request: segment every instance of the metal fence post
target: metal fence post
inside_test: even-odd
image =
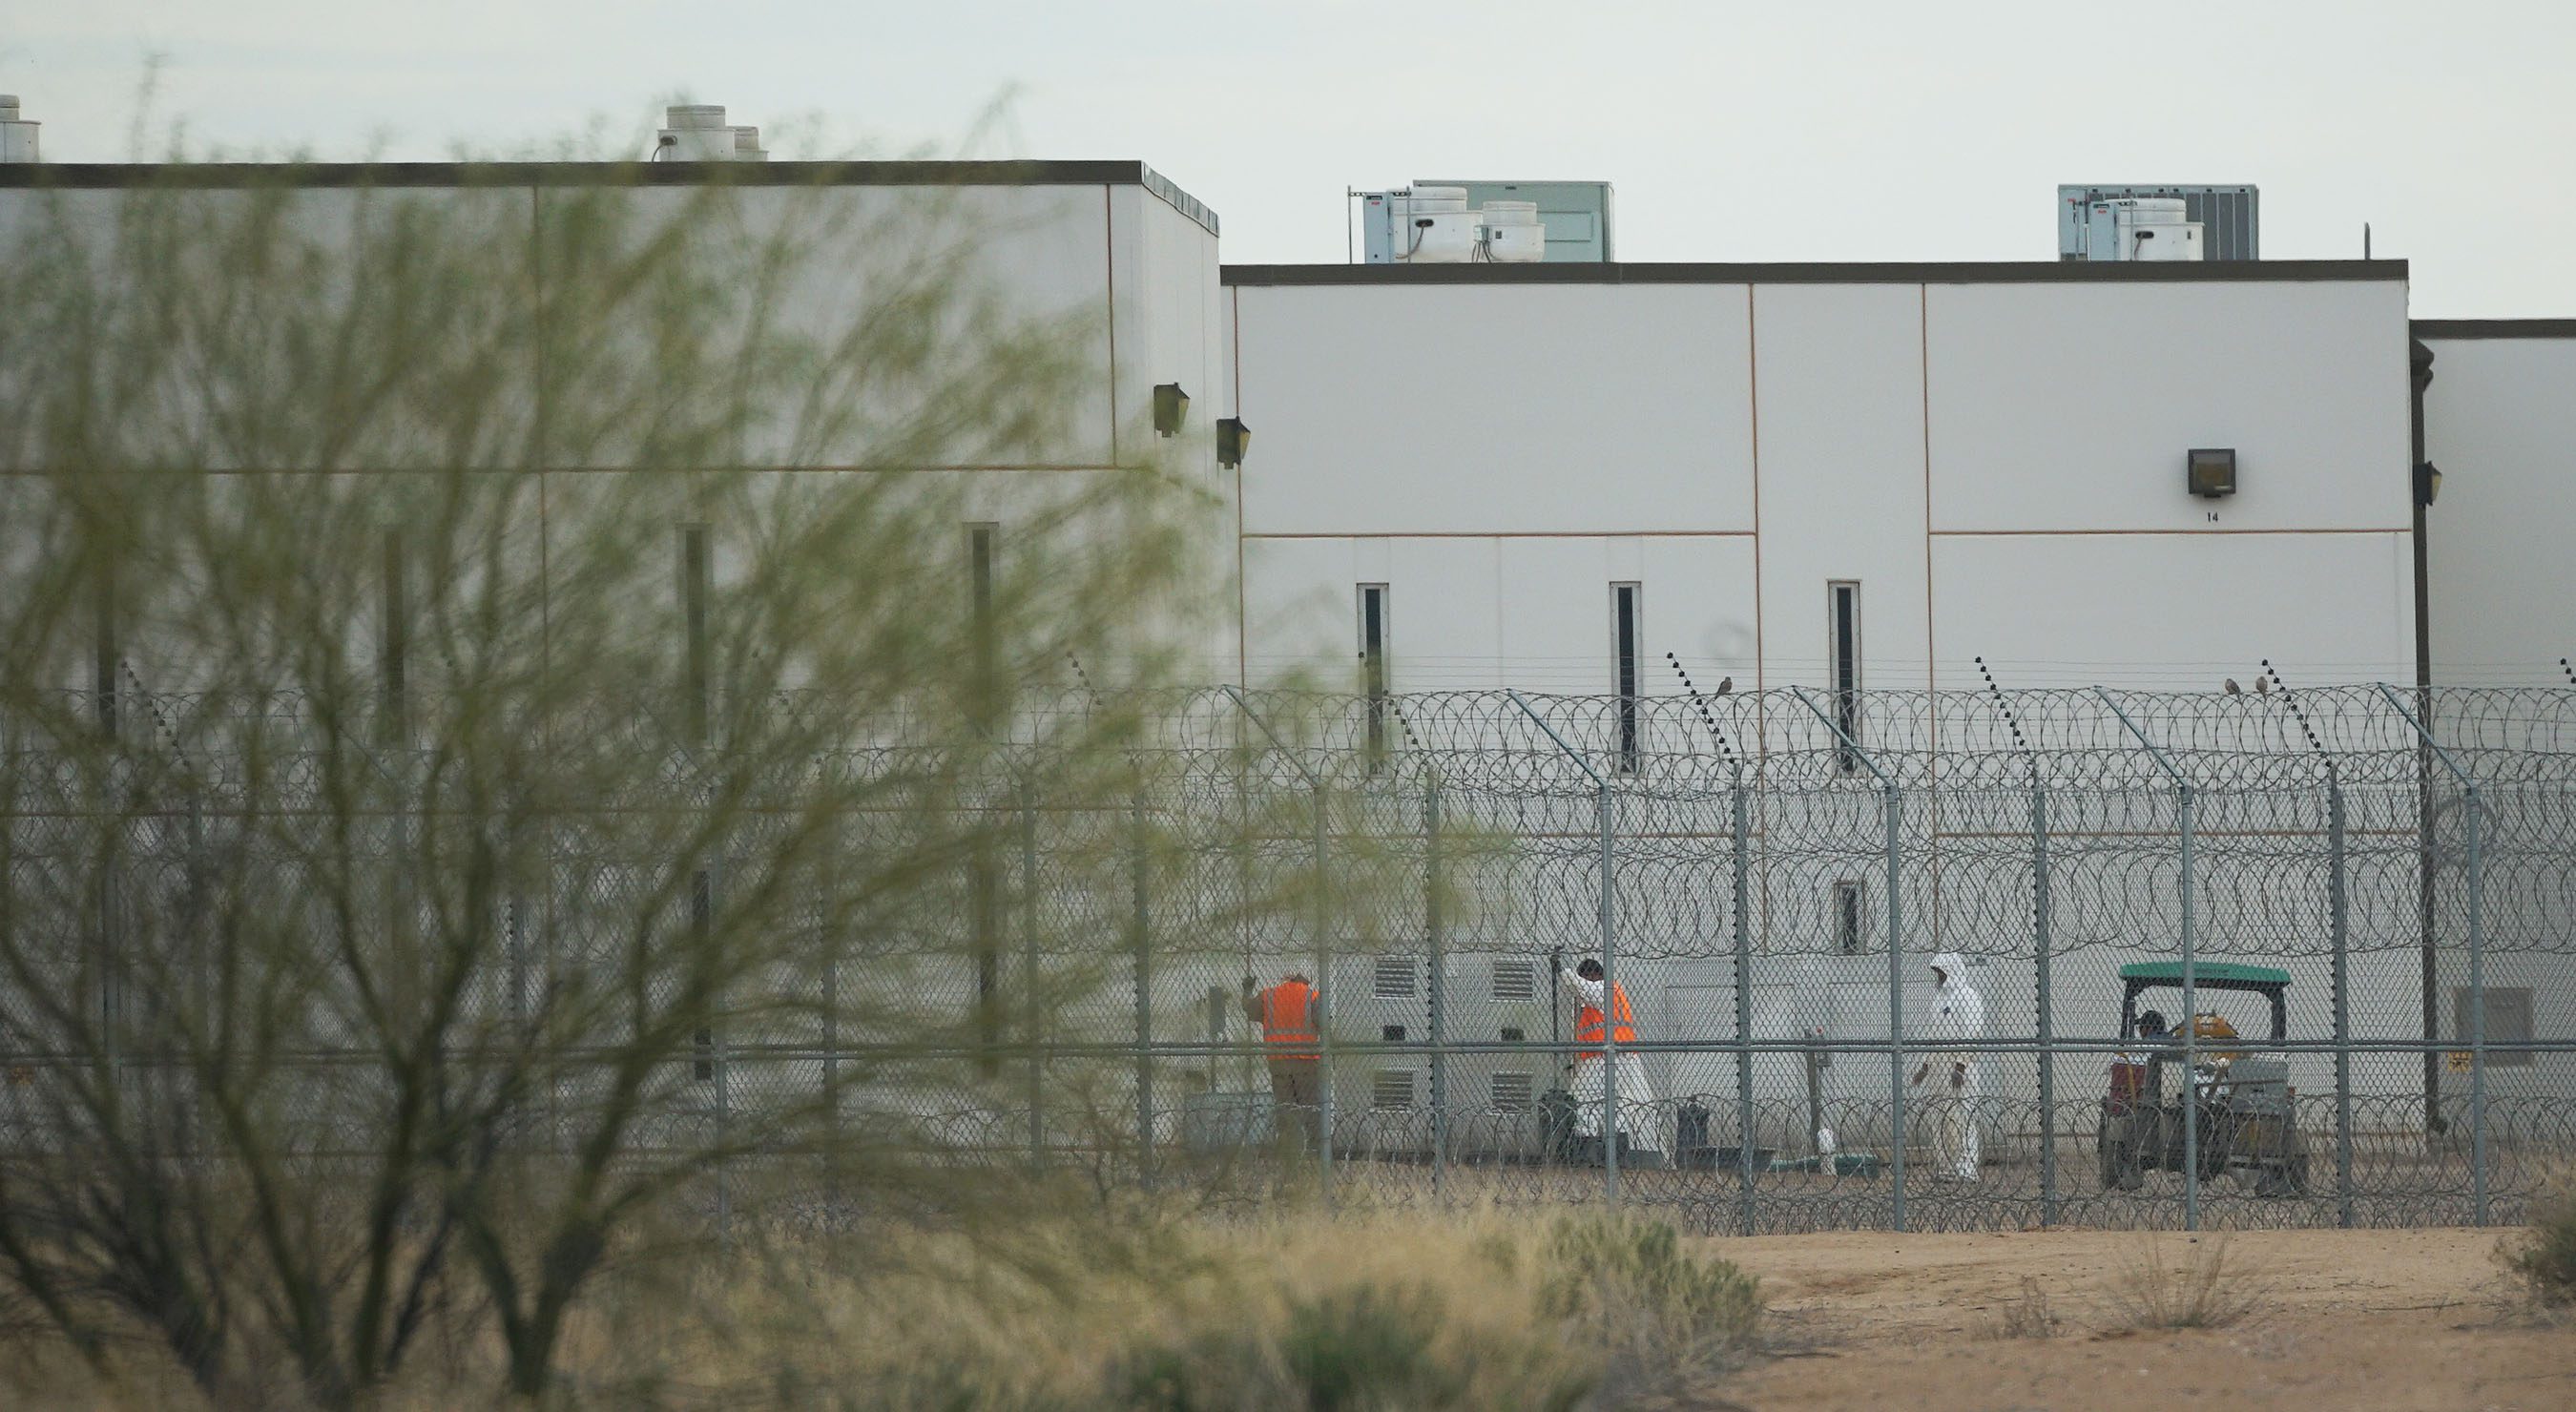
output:
[[[121,858],[127,843],[127,797],[119,787],[123,772],[112,741],[101,773],[99,814],[105,829],[95,887],[96,942],[94,959],[98,987],[95,1001],[100,1051],[92,1057],[101,1065],[104,1081],[122,1102],[122,1032],[124,1025],[122,902],[123,891]]]
[[[1889,1029],[1888,1051],[1891,1086],[1891,1117],[1889,1167],[1891,1228],[1902,1233],[1906,1228],[1906,1126],[1908,1110],[1904,1072],[1904,1051],[1901,868],[1902,798],[1898,783],[1801,687],[1791,687],[1793,695],[1823,723],[1847,753],[1877,778],[1883,794],[1884,846],[1888,957]]]
[[[2186,777],[2103,688],[2092,688],[2175,787],[2179,842],[2180,904],[2180,961],[2183,1002],[2182,1040],[2185,1214],[2187,1230],[2200,1230],[2199,1096],[2196,1086],[2195,857],[2196,805],[2194,792]]]
[[[730,1242],[730,1113],[729,1074],[724,1007],[719,999],[712,1014],[706,1016],[705,1041],[707,1077],[713,1084],[716,1161],[714,1167],[716,1222],[720,1241]],[[698,869],[692,878],[691,901],[692,940],[700,952],[697,964],[706,964],[704,949],[714,944],[714,922],[718,901],[718,883],[713,865]]]
[[[1515,690],[1506,694],[1595,785],[1601,889],[1598,907],[1602,950],[1601,956],[1604,1021],[1602,1026],[1604,1191],[1606,1200],[1615,1207],[1620,1200],[1619,1151],[1624,1115],[1620,1106],[1617,974],[1616,970],[1615,861],[1613,806],[1610,784]]]
[[[1313,793],[1313,925],[1317,967],[1314,1028],[1317,1044],[1318,1149],[1320,1197],[1329,1209],[1333,1201],[1333,1165],[1334,1071],[1331,1035],[1334,1018],[1331,997],[1333,953],[1328,902],[1327,802],[1325,781],[1294,754],[1238,688],[1228,685],[1220,689],[1307,781]]]
[[[2179,823],[2181,963],[2184,1021],[2183,1068],[2186,1091],[2184,1107],[2186,1230],[2199,1230],[2200,1178],[2197,1066],[2195,882],[2196,802],[2189,784],[2177,784],[2177,806]]]
[[[1153,1186],[1155,1147],[1152,1042],[1153,986],[1145,795],[1141,772],[1131,806],[1131,897],[1130,938],[1135,1006],[1134,1038],[1140,1177],[1148,1190]]]
[[[2034,961],[2038,1050],[2036,1058],[2041,1141],[2041,1224],[2050,1226],[2056,1221],[2059,1199],[2056,1142],[2055,1071],[2052,963],[2053,925],[2050,883],[2047,792],[2034,763],[2031,811],[2033,846]]]
[[[1751,977],[1749,916],[1750,894],[1749,810],[1741,761],[1731,761],[1734,986],[1737,1047],[1737,1091],[1741,1214],[1739,1224],[1741,1233],[1750,1236],[1756,1229],[1756,1199],[1754,1181],[1755,1114],[1753,1096],[1750,983]]]
[[[100,731],[97,813],[104,825],[95,890],[96,935],[93,961],[96,971],[95,1017],[98,1021],[99,1053],[90,1057],[101,1066],[103,1082],[113,1090],[122,1089],[119,1075],[123,1010],[120,857],[126,842],[125,814],[129,806],[122,760],[119,704],[121,659],[114,562],[103,560],[96,605],[94,706]]]
[[[1435,1201],[1445,1200],[1449,1121],[1446,1013],[1445,922],[1442,909],[1440,860],[1441,801],[1437,771],[1426,771],[1424,792],[1425,888],[1424,899],[1428,957],[1428,1017],[1430,1029],[1430,1099],[1432,1107],[1433,1168],[1432,1178]]]
[[[545,1014],[551,1016],[564,983],[565,964],[560,938],[565,899],[560,839],[551,792],[539,794],[534,831],[541,855],[538,886],[542,897],[540,995]],[[562,1112],[564,1102],[565,1056],[558,1040],[550,1036],[543,1042],[544,1106],[544,1151],[551,1157],[564,1149]]]
[[[2486,1022],[2487,1012],[2484,984],[2484,942],[2481,912],[2483,878],[2481,848],[2483,806],[2475,783],[2465,785],[2467,897],[2470,971],[2472,1159],[2475,1224],[2482,1227],[2491,1223],[2491,1177],[2488,1163]]]
[[[1901,866],[1902,797],[1892,779],[1885,784],[1884,795],[1890,1025],[1890,1068],[1893,1102],[1891,1113],[1891,1226],[1897,1232],[1905,1231],[1905,1167],[1907,1102],[1903,1080],[1903,996]]]
[[[1039,1001],[1037,816],[1034,793],[1024,779],[1021,790],[1020,845],[1021,896],[1020,901],[1023,1038],[1028,1047],[1026,1080],[1028,1109],[1027,1134],[1029,1164],[1032,1171],[1042,1170],[1044,1159],[1044,1123],[1042,1099],[1044,1038],[1041,1026],[1044,1008]]]
[[[1324,782],[1309,771],[1312,789],[1314,942],[1317,958],[1315,1035],[1317,1039],[1320,1194],[1328,1209],[1333,1204],[1335,1095],[1335,1065],[1331,1035],[1336,1016],[1333,995],[1333,950],[1326,900],[1328,882],[1327,805]]]
[[[2419,738],[2424,753],[2439,761],[2463,792],[2466,857],[2466,925],[2468,930],[2473,1203],[2475,1224],[2485,1226],[2491,1218],[2486,1125],[2484,951],[2482,915],[2482,805],[2475,780],[2433,736],[2424,721],[2411,713],[2388,683],[2376,683],[2377,689]],[[2418,827],[2426,836],[2425,853],[2431,853],[2429,814],[2419,817]],[[2434,1052],[2428,1043],[2426,1054],[2428,1075],[2433,1071]],[[2429,992],[2426,1001],[2429,1012],[2435,1001]]]
[[[1606,779],[1599,784],[1597,798],[1601,891],[1599,902],[1605,1019],[1603,1027],[1605,1197],[1614,1208],[1620,1202],[1620,1149],[1626,1134],[1621,1099],[1619,1031],[1621,993],[1617,987],[1615,901],[1615,833],[1612,794]]]
[[[823,885],[819,884],[815,916],[830,928],[819,940],[822,946],[821,989],[822,1096],[825,1107],[823,1168],[827,1200],[836,1207],[842,1198],[841,1171],[845,1146],[840,1066],[841,1048],[841,1005],[839,965],[842,929],[829,923],[838,905]],[[836,879],[841,862],[847,855],[843,806],[837,803],[827,830],[826,877]]]
[[[2350,1229],[2355,1223],[2353,1167],[2353,1113],[2351,1078],[2349,956],[2348,842],[2345,799],[2330,761],[2327,766],[2329,849],[2329,895],[2332,950],[2332,992],[2335,1056],[2338,1225]]]

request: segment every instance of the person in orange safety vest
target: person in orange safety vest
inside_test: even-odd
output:
[[[1644,1111],[1643,1072],[1626,1053],[1613,1062],[1602,1048],[1579,1049],[1570,1068],[1569,1090],[1575,1103],[1575,1135],[1589,1139],[1602,1136],[1608,1068],[1616,1062],[1621,1089],[1619,1126],[1626,1144],[1637,1141],[1636,1120]],[[1578,1045],[1600,1045],[1606,1039],[1622,1046],[1635,1042],[1633,1013],[1623,986],[1603,986],[1604,968],[1598,959],[1586,958],[1576,967],[1561,973],[1578,1006],[1574,1037]]]
[[[1276,1119],[1283,1142],[1293,1131],[1310,1151],[1321,1147],[1321,1105],[1318,1054],[1321,1017],[1320,994],[1304,973],[1292,970],[1276,985],[1256,991],[1257,979],[1247,975],[1241,984],[1245,1016],[1260,1027],[1267,1049],[1267,1066],[1274,1097]]]

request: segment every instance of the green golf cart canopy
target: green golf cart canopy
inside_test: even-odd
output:
[[[2271,1038],[2277,1042],[2286,1036],[2286,989],[2291,979],[2286,970],[2234,963],[2194,962],[2193,983],[2196,990],[2253,992],[2267,998],[2271,1015]],[[2120,1035],[2124,1040],[2136,1036],[2137,1002],[2142,992],[2159,987],[2182,987],[2182,966],[2177,960],[2124,964],[2119,973],[2123,983]]]
[[[2226,989],[2262,990],[2286,987],[2292,979],[2286,971],[2273,968],[2230,963],[2195,962],[2192,979],[2195,985]],[[2183,982],[2183,968],[2180,962],[2142,962],[2123,965],[2119,974],[2124,982],[2140,985],[2166,984],[2179,987]]]

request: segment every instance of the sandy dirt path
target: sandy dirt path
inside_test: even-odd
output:
[[[2576,1321],[2535,1317],[2497,1264],[2495,1230],[2250,1231],[2226,1236],[2226,1266],[2263,1295],[2256,1313],[2229,1328],[2140,1332],[2120,1309],[2148,1240],[2132,1233],[2062,1231],[1924,1236],[1854,1233],[1721,1240],[1716,1248],[1763,1278],[1782,1352],[1726,1379],[1696,1405],[1776,1412],[1798,1409],[2078,1409],[2222,1405],[2236,1412],[2276,1409],[2500,1409],[2559,1412],[2576,1407]],[[2000,1338],[1995,1327],[2024,1296],[2027,1278],[2064,1326],[2055,1338]],[[2201,1258],[2222,1236],[2155,1238],[2169,1268]]]

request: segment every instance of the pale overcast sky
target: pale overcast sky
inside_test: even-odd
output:
[[[999,93],[1016,92],[1008,122],[973,155],[1144,159],[1220,212],[1230,263],[1344,259],[1343,190],[1441,176],[1604,179],[1617,183],[1620,255],[1637,261],[2053,259],[2057,182],[2257,182],[2263,190],[2263,251],[2272,258],[2358,256],[2366,219],[2378,253],[2410,259],[2417,317],[2576,316],[2576,181],[2576,5],[2562,0],[2250,0],[2104,4],[1934,3],[1346,3],[1342,0],[1065,4],[1065,0],[601,5],[491,0],[381,6],[364,0],[11,0],[0,30],[0,90],[21,95],[50,162],[128,159],[149,55],[164,60],[151,118],[203,147],[418,159],[521,149],[597,129],[623,151],[659,101],[682,95],[730,106],[733,121],[826,131],[828,152],[957,142]]]

